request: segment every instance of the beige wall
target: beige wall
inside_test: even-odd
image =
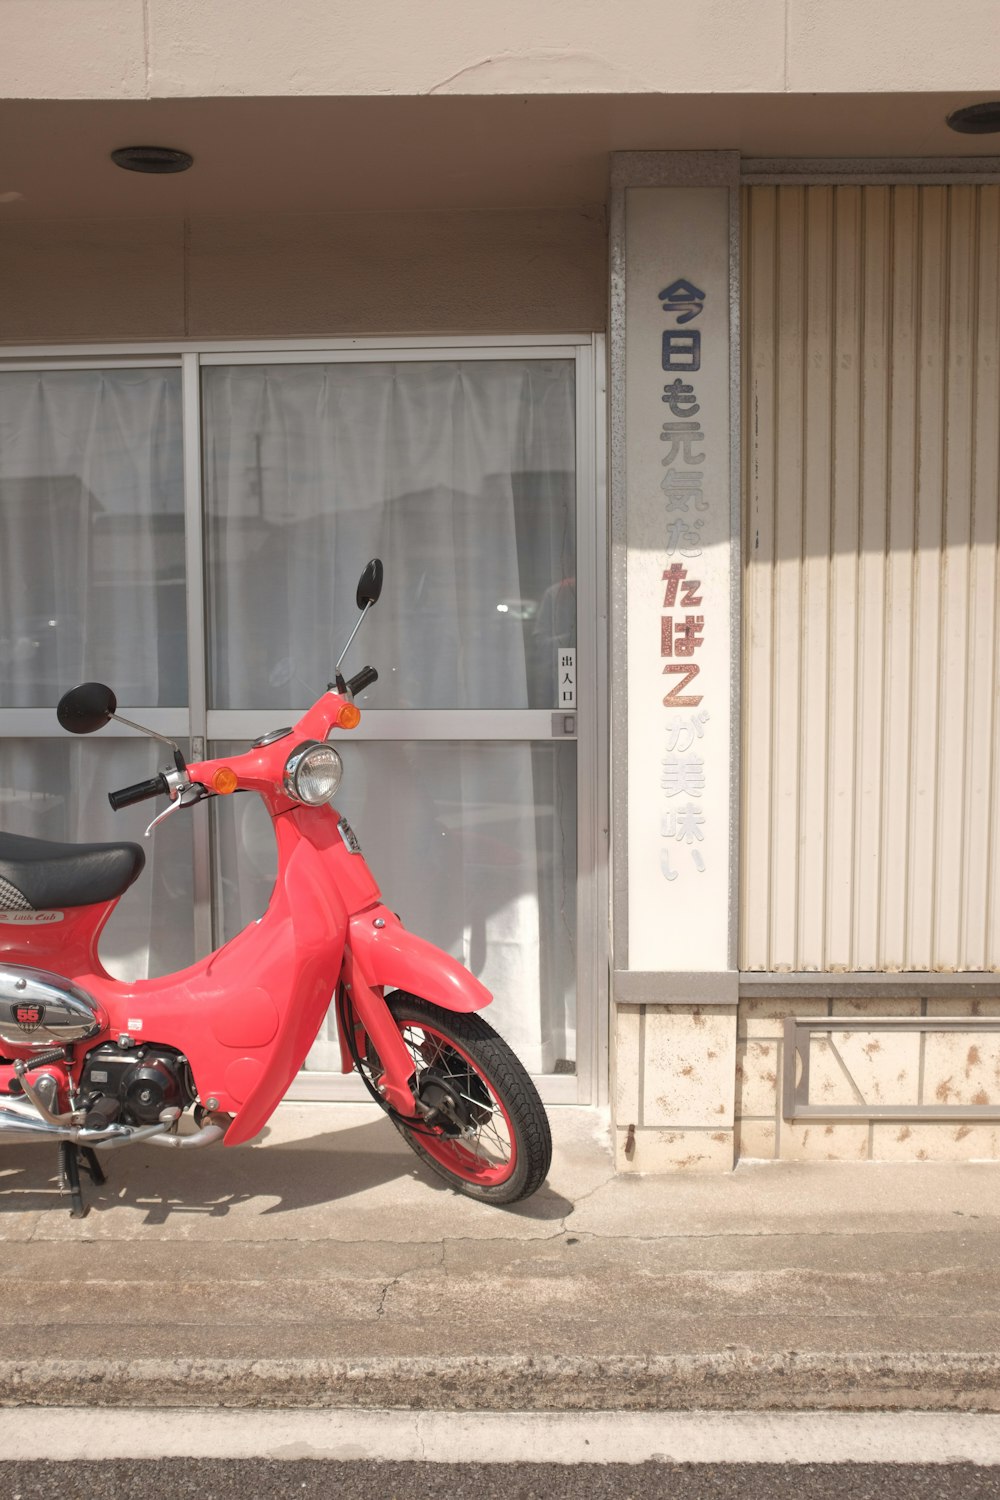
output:
[[[394,0],[287,0],[72,0],[3,0],[0,10],[0,96],[127,99],[189,96],[298,95],[645,93],[892,91],[995,88],[997,84],[996,0],[953,0],[945,12],[932,0],[752,0],[704,0],[695,10],[679,11],[644,0],[509,0],[501,7],[487,0],[416,5]]]
[[[605,328],[607,291],[604,209],[582,210],[423,214],[394,213],[271,218],[267,215],[165,220],[80,219],[11,221],[0,239],[0,343],[192,337],[319,337],[339,334],[586,332]]]

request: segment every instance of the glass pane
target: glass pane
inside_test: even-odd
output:
[[[60,842],[137,842],[146,850],[146,869],[120,900],[101,939],[100,953],[106,967],[117,977],[128,980],[158,976],[185,967],[194,961],[192,890],[192,821],[199,811],[178,814],[156,830],[151,840],[143,839],[144,828],[165,803],[148,802],[114,814],[107,801],[107,791],[150,778],[162,763],[154,749],[143,741],[108,738],[100,742],[67,739],[0,739],[0,830]]]
[[[371,661],[381,674],[367,701],[379,708],[557,707],[556,651],[575,646],[575,368],[569,359],[478,362],[210,367],[204,371],[211,701],[216,708],[305,706],[324,687],[356,617],[354,588],[367,558],[380,554],[386,569],[383,596],[349,660],[348,671]]]
[[[180,706],[186,703],[186,652],[180,372],[174,369],[92,371],[0,372],[0,704],[26,707],[54,705],[63,691],[83,679],[108,680],[123,704]]]
[[[496,996],[488,1017],[533,1073],[575,1072],[576,824],[576,746],[572,741],[547,743],[345,742],[338,740],[346,769],[337,807],[352,823],[388,904],[412,930],[458,957]],[[271,824],[258,798],[247,796],[215,801],[220,908],[224,937],[229,938],[266,909],[275,875],[275,848]],[[331,1018],[310,1055],[308,1068],[338,1070],[335,1026]],[[245,745],[217,744],[213,756],[239,752]]]

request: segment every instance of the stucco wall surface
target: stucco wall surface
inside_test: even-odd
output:
[[[0,0],[0,97],[109,99],[232,96],[330,95],[789,92],[991,89],[998,85],[996,0],[953,0],[946,13],[931,0],[842,0],[835,6],[824,0],[706,0],[694,10],[679,11],[642,0],[540,0],[510,0],[500,8],[486,0],[451,0],[431,6],[404,5],[398,0],[288,0],[280,6],[266,0]]]

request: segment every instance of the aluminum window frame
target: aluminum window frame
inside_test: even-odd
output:
[[[577,746],[576,994],[577,1068],[575,1075],[542,1075],[545,1103],[605,1104],[608,1096],[609,1038],[609,739],[607,701],[607,545],[605,336],[585,333],[569,335],[440,336],[262,340],[174,340],[0,347],[0,373],[137,368],[180,368],[181,382],[187,621],[188,704],[175,707],[130,706],[130,712],[159,732],[190,742],[192,757],[203,755],[209,740],[250,738],[262,731],[261,716],[254,711],[208,709],[202,369],[225,364],[378,363],[572,359],[575,369],[577,565],[578,597],[585,600],[577,619],[577,698],[575,735],[556,735],[551,710],[369,710],[355,737],[368,740],[437,739],[503,742],[574,738]],[[213,948],[214,855],[209,820],[201,817],[194,826],[192,885],[196,953],[205,954]],[[294,1082],[287,1097],[309,1100],[367,1100],[359,1079],[304,1071]],[[3,738],[49,738],[62,734],[50,709],[11,709],[4,712]],[[134,738],[136,732],[114,724],[103,733]]]

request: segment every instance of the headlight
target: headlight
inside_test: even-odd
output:
[[[331,745],[318,742],[306,742],[296,748],[286,762],[284,774],[284,790],[290,798],[310,806],[327,804],[335,795],[342,779],[343,765],[340,755]]]

